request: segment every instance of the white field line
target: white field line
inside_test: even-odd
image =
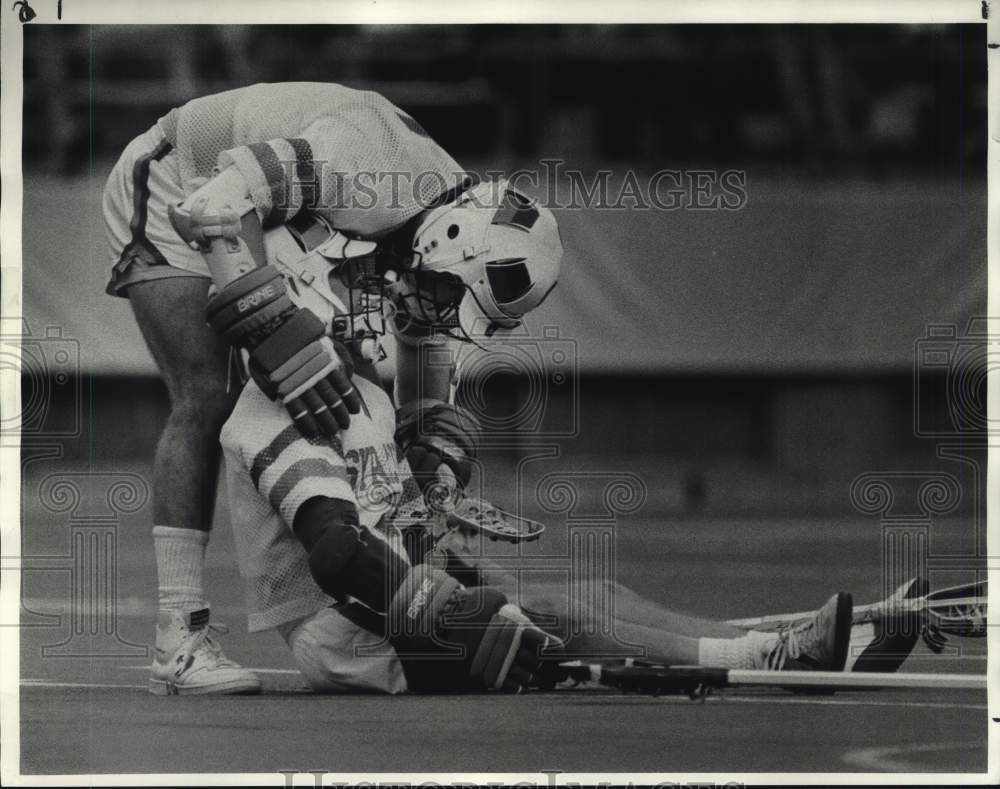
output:
[[[958,709],[988,710],[988,704],[957,704],[953,702],[937,701],[854,699],[841,698],[839,699],[823,698],[810,699],[794,697],[766,696],[718,696],[723,701],[754,703],[789,704],[799,704],[831,706],[901,707],[905,708]]]
[[[23,678],[20,681],[21,686],[26,687],[59,688],[115,689],[144,690],[148,689],[146,685],[122,684],[96,683],[84,683],[52,681],[43,679]]]
[[[894,707],[909,708],[987,710],[987,704],[956,704],[952,702],[939,701],[809,698],[794,697],[768,696],[713,695],[704,700],[711,704],[727,703],[776,704],[834,706]],[[43,679],[25,678],[20,681],[23,687],[114,689],[146,690],[146,685],[96,683],[84,683],[51,681]],[[698,706],[699,702],[680,696],[648,697],[650,703]],[[636,694],[622,694],[595,687],[594,691],[599,692],[613,704],[613,699],[627,697],[631,702],[639,698]],[[299,673],[296,671],[254,668],[249,670],[259,673]],[[561,691],[567,693],[587,693],[583,691]]]

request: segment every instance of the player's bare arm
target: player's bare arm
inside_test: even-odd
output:
[[[396,336],[395,343],[396,363],[395,398],[399,406],[421,399],[449,400],[454,376],[453,368],[441,363],[443,355],[454,356],[454,352],[449,343],[437,341],[415,340],[408,341]],[[434,363],[428,363],[430,355],[434,355]]]

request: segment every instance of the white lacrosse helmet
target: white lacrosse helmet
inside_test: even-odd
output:
[[[456,278],[458,322],[464,334],[489,334],[498,329],[510,329],[518,326],[523,316],[540,305],[554,287],[558,279],[563,249],[555,218],[551,211],[514,188],[504,179],[479,183],[464,192],[453,202],[431,210],[418,227],[414,236],[412,269],[418,276],[430,274],[448,274]]]

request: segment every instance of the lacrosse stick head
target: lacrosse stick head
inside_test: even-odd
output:
[[[455,508],[447,514],[447,523],[450,528],[476,532],[491,540],[512,543],[530,542],[540,538],[546,527],[541,523],[506,512],[479,498],[466,497],[459,501]]]
[[[935,591],[927,595],[927,617],[929,626],[940,632],[962,637],[982,637],[986,636],[987,618],[987,587],[986,580]]]

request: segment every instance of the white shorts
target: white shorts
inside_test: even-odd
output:
[[[112,295],[124,295],[124,289],[134,282],[180,276],[211,277],[208,268],[201,254],[188,246],[177,234],[170,223],[167,210],[168,205],[180,203],[186,196],[176,151],[166,139],[159,125],[154,126],[128,144],[112,170],[103,192],[103,214],[113,267],[106,291]]]
[[[279,629],[289,646],[303,676],[314,691],[324,693],[382,693],[397,694],[407,691],[407,686],[401,663],[392,647],[386,643],[378,646],[380,638],[345,616],[341,605],[322,609],[297,623],[291,623]]]

